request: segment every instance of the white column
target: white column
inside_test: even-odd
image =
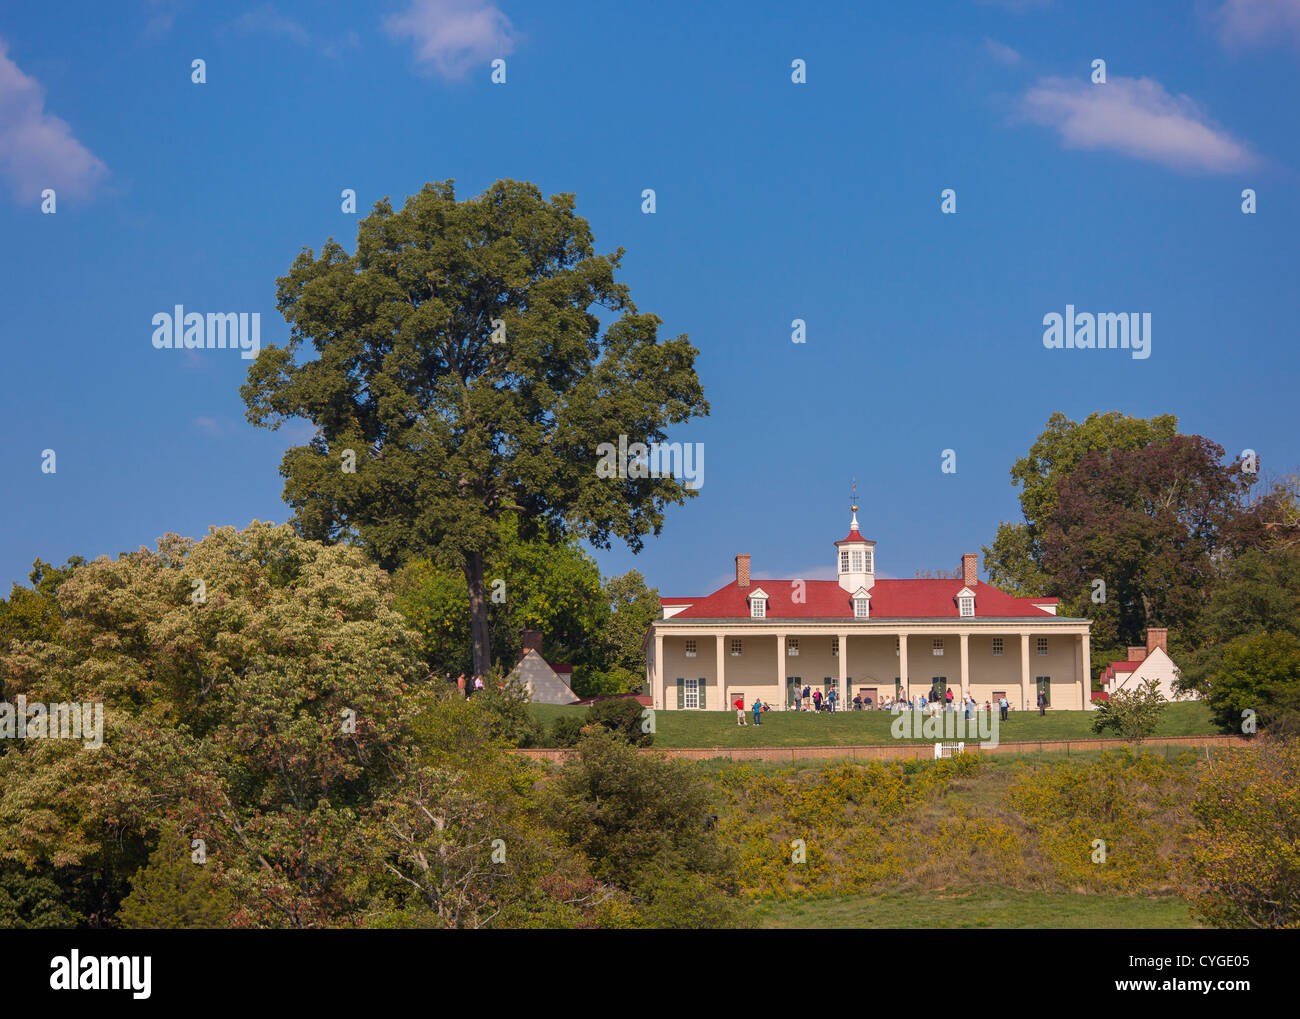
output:
[[[665,685],[664,673],[663,640],[662,632],[656,629],[654,637],[654,676],[651,693],[656,707],[665,710],[668,706]]]
[[[1087,711],[1092,709],[1091,694],[1090,636],[1085,631],[1080,637],[1080,660],[1082,708]]]
[[[785,709],[786,689],[786,634],[779,632],[776,636],[778,667],[778,698],[779,706],[774,706],[781,710]]]
[[[1020,635],[1021,677],[1021,688],[1022,710],[1028,710],[1031,705],[1036,706],[1029,693],[1031,680],[1030,675],[1029,655],[1030,651],[1030,635],[1023,631]]]
[[[908,671],[908,639],[906,633],[898,633],[899,654],[898,673],[902,689],[906,691],[906,695],[910,700],[911,692]]]
[[[963,704],[969,695],[969,635],[964,632],[959,636],[960,652],[960,678]]]
[[[720,632],[716,637],[716,669],[718,692],[721,702],[720,707],[724,710],[730,710],[731,706],[728,700],[726,692],[725,672],[726,636]]]
[[[842,633],[837,635],[839,643],[839,683],[841,702],[839,706],[841,710],[851,709],[852,703],[852,692],[848,690],[847,677],[847,645],[848,633]]]

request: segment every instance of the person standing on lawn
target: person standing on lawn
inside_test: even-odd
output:
[[[753,704],[754,722],[755,726],[761,725],[761,714],[763,706],[761,701],[757,696]]]
[[[738,697],[733,705],[737,711],[737,726],[747,726],[745,707],[744,702],[742,697]]]

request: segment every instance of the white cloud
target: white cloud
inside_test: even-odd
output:
[[[1093,84],[1087,80],[1048,78],[1039,81],[1020,100],[1020,112],[1030,121],[1057,129],[1066,148],[1114,151],[1183,171],[1229,173],[1256,166],[1260,162],[1248,147],[1215,124],[1187,95],[1170,95],[1159,82],[1148,78],[1111,78],[1104,84]]]
[[[298,21],[280,13],[273,5],[266,3],[241,15],[231,23],[232,27],[243,33],[262,35],[284,38],[302,47],[314,49],[329,57],[338,56],[341,51],[358,45],[360,39],[355,32],[349,32],[336,41],[317,37]]]
[[[515,39],[512,23],[499,8],[488,0],[412,0],[409,8],[403,12],[384,17],[384,30],[396,40],[410,39],[414,42],[417,65],[432,70],[447,78],[461,78],[472,67],[513,52]]]
[[[149,6],[153,12],[146,24],[143,34],[143,38],[150,41],[156,41],[166,37],[174,26],[177,16],[185,5],[185,0],[149,0]]]
[[[1260,45],[1266,46],[1288,41],[1294,45],[1300,45],[1300,0],[1227,0],[1210,17],[1217,29],[1220,41],[1229,48],[1237,49]]]
[[[76,139],[65,121],[45,111],[45,93],[40,83],[25,74],[8,56],[8,43],[0,38],[0,174],[9,184],[16,200],[22,202],[38,201],[43,188],[54,188],[59,196],[85,197],[108,172],[105,164]]]
[[[1012,66],[1018,64],[1022,58],[1020,53],[1011,47],[986,37],[984,42],[987,53],[997,62],[1007,66]]]
[[[220,422],[215,418],[204,416],[194,418],[193,423],[199,430],[210,436],[218,436],[222,433],[223,429]]]

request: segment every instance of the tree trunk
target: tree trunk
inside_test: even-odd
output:
[[[485,684],[490,665],[488,614],[482,555],[476,552],[466,554],[464,570],[468,585],[471,619],[471,630],[473,650],[473,676],[484,676]]]

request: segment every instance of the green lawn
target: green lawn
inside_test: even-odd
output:
[[[890,729],[894,716],[884,711],[823,713],[767,712],[761,726],[755,727],[750,713],[748,727],[737,727],[734,711],[658,711],[655,716],[656,730],[655,746],[667,748],[688,747],[731,748],[751,746],[829,746],[894,744]],[[1090,729],[1094,713],[1081,711],[1050,711],[1042,718],[1035,712],[1012,711],[1006,723],[1000,723],[999,738],[1001,742],[1098,738]],[[1208,707],[1200,702],[1169,704],[1155,735],[1162,736],[1211,735],[1216,733]],[[554,718],[567,714],[584,717],[586,708],[545,705],[530,706],[536,717],[548,728]]]
[[[1126,897],[1075,894],[1066,892],[1030,892],[992,887],[946,893],[914,893],[898,892],[822,899],[758,900],[755,913],[763,928],[813,929],[922,929],[945,928],[1105,929],[1179,929],[1196,927],[1183,900],[1175,897]]]

